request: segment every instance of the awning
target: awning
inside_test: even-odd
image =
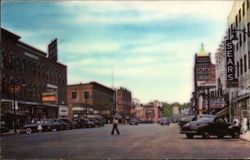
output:
[[[216,115],[221,116],[228,115],[229,114],[229,110],[227,106],[226,108],[225,108],[220,111],[216,113]]]

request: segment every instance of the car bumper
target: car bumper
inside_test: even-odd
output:
[[[194,131],[180,131],[181,134],[196,134],[198,132]]]

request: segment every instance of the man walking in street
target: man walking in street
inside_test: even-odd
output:
[[[115,118],[113,118],[113,126],[111,134],[112,136],[114,134],[114,130],[116,130],[117,134],[120,135],[120,133],[118,127],[118,120]]]

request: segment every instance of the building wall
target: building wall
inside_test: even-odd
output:
[[[126,115],[130,114],[130,110],[132,107],[132,99],[131,92],[128,90],[124,88],[119,88],[121,89],[118,89],[116,94],[117,106],[117,112],[122,115]]]
[[[47,53],[39,50],[23,42],[19,41],[21,37],[4,29],[1,29],[1,54],[2,58],[1,65],[2,63],[1,74],[2,74],[1,81],[2,88],[1,89],[2,97],[1,104],[3,113],[7,113],[11,111],[11,107],[13,104],[14,94],[11,93],[10,88],[14,84],[20,88],[19,90],[20,92],[15,94],[15,100],[18,107],[17,113],[22,121],[29,122],[33,119],[58,117],[58,105],[67,105],[66,92],[67,78],[67,67],[64,65],[56,61],[53,61],[47,58]],[[42,102],[42,93],[52,91],[56,93],[57,100],[53,102]],[[7,118],[11,118],[11,115],[8,115]]]
[[[151,106],[146,105],[146,106],[143,107],[142,118],[144,120],[152,120],[155,124],[159,119],[160,118],[161,118],[160,110],[159,107],[153,105]],[[152,115],[147,113],[153,113],[153,115]]]
[[[81,116],[86,116],[86,103],[88,108],[88,114],[98,114],[96,113],[103,114],[110,114],[110,110],[111,112],[113,108],[113,97],[115,93],[113,89],[107,87],[100,84],[96,82],[91,82],[89,83],[72,85],[68,85],[67,93],[68,93],[69,113],[69,117],[73,119],[73,111],[80,114],[78,115]],[[84,92],[89,92],[89,98],[87,99],[87,103],[85,98],[84,97]],[[72,98],[72,92],[75,92],[77,96],[76,99]]]
[[[236,77],[238,78],[239,82],[239,87],[233,88],[228,88],[229,92],[230,114],[230,121],[231,121],[235,118],[240,118],[247,117],[250,121],[250,100],[249,96],[250,92],[250,53],[249,42],[250,44],[249,36],[246,35],[241,32],[236,32],[239,39],[239,41],[235,46],[235,65],[240,67],[236,67]],[[242,29],[249,33],[250,33],[250,11],[249,0],[245,0],[243,1],[235,1],[231,10],[228,16],[228,37],[231,38],[232,36],[232,31],[234,28],[238,29]],[[243,112],[249,112],[244,117]],[[245,14],[243,14],[243,9],[245,12]]]

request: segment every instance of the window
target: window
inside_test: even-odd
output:
[[[241,57],[240,62],[240,73],[242,76],[243,72],[243,62],[242,64],[243,61]]]
[[[240,73],[239,72],[239,68],[240,66],[238,61],[237,63],[237,77],[239,77]]]
[[[250,23],[248,23],[247,27],[248,25],[248,30],[247,28],[248,32],[249,33],[250,33]],[[250,35],[247,36],[249,37]]]
[[[246,29],[244,27],[243,31],[244,31],[243,36],[243,40],[245,43],[246,39],[246,33],[245,35]]]
[[[240,34],[239,37],[240,43],[239,41],[241,47],[242,45],[242,34]]]
[[[249,7],[249,0],[245,0],[247,1],[247,10]]]
[[[245,15],[245,1],[242,6],[243,16]]]
[[[72,99],[77,99],[77,92],[72,92]]]
[[[236,28],[238,25],[238,15],[237,14],[235,18]]]
[[[239,23],[241,20],[241,8],[239,11]]]
[[[248,69],[250,69],[250,51],[248,51]]]
[[[244,70],[246,73],[247,69],[247,58],[245,54],[244,56]]]

